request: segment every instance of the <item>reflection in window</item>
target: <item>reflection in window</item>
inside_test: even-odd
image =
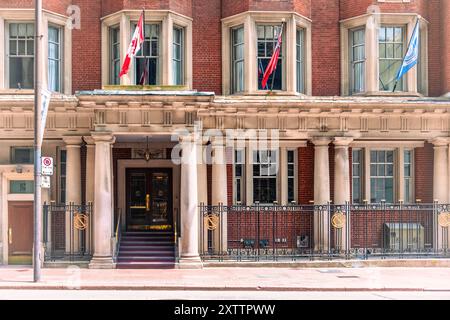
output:
[[[33,147],[12,147],[11,150],[11,163],[14,164],[33,164],[34,160]]]
[[[269,90],[273,87],[274,90],[283,90],[283,45],[281,47],[280,53],[276,69],[271,75],[268,80],[266,88],[262,88],[261,82],[263,78],[263,75],[272,56],[278,40],[278,36],[282,30],[282,25],[257,25],[257,49],[258,59],[257,63],[258,77],[258,90]],[[284,44],[284,33],[283,35],[283,42]]]
[[[28,181],[11,180],[13,181],[10,181],[10,193],[13,194],[30,194],[34,193],[34,183],[32,180]]]
[[[360,149],[356,149],[352,150],[352,199],[353,203],[362,203],[362,170],[363,166],[362,155],[362,150]]]
[[[232,30],[232,93],[235,93],[244,91],[244,27],[239,27]]]
[[[274,150],[260,150],[253,152],[253,199],[256,204],[256,202],[268,204],[277,201],[277,184],[278,162],[278,153]]]
[[[120,27],[114,27],[110,29],[110,84],[115,85],[120,85],[120,79],[119,75],[121,66],[120,65]]]
[[[172,56],[173,64],[173,85],[183,85],[184,83],[184,43],[184,28],[174,27],[173,32],[173,58]]]
[[[297,88],[297,92],[301,93],[305,93],[305,53],[304,55],[305,49],[305,33],[304,29],[299,28],[296,32],[296,70]]]
[[[365,29],[358,29],[356,30],[351,30],[350,33],[350,94],[359,93],[365,90]]]
[[[243,198],[244,186],[244,181],[245,155],[245,151],[246,150],[243,149],[239,150],[235,150],[234,159],[234,197],[235,203],[241,202],[242,204]]]
[[[61,30],[59,27],[49,26],[48,31],[48,86],[50,91],[59,92],[61,91],[61,69],[62,71],[61,61],[62,57],[61,52],[61,43],[62,45],[61,36]]]
[[[404,202],[406,203],[410,203],[414,202],[413,199],[413,185],[412,175],[413,177],[412,170],[413,166],[412,165],[413,155],[412,150],[404,150]]]
[[[159,66],[160,44],[160,24],[145,24],[145,41],[141,49],[138,53],[136,57],[135,72],[135,84],[155,85],[159,84]],[[131,29],[134,30],[136,25]]]
[[[11,23],[9,26],[9,84],[10,88],[32,89],[34,86],[34,23]]]
[[[394,203],[394,151],[376,150],[378,151],[370,151],[370,172],[371,194],[371,203],[377,203],[383,201],[390,203]]]
[[[400,67],[401,67],[404,55],[404,50],[405,28],[398,26],[382,26],[379,30],[379,87],[381,91],[392,91],[394,87],[397,74]],[[404,91],[404,77],[398,81],[396,89],[398,91]]]
[[[293,150],[288,150],[287,153],[287,176],[288,189],[287,187],[288,193],[288,202],[290,203],[295,201],[295,151]]]

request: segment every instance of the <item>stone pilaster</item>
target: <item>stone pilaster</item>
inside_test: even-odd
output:
[[[112,200],[112,174],[111,165],[112,161],[111,152],[111,146],[116,139],[109,133],[93,133],[92,136],[95,142],[95,171],[94,210],[93,214],[94,220],[94,230],[93,234],[94,250],[94,255],[88,268],[105,269],[114,268],[114,264],[112,254],[112,231],[113,223]]]
[[[68,204],[72,203],[76,205],[81,205],[81,156],[80,156],[82,140],[81,136],[68,136],[62,138],[66,145],[66,152],[67,156],[66,163],[66,203]],[[66,242],[66,252],[75,251],[79,250],[79,232],[75,229],[71,231],[71,224],[73,226],[73,222],[71,223],[70,211],[67,209],[66,214],[65,228]],[[73,244],[71,244],[70,234],[73,234]]]
[[[202,266],[199,254],[199,218],[198,203],[197,166],[197,146],[195,141],[190,137],[182,139],[181,180],[180,206],[181,214],[181,256],[178,267],[181,268],[201,268]]]
[[[91,136],[87,136],[83,138],[86,143],[86,182],[85,180],[86,186],[85,188],[86,192],[86,204],[94,203],[95,181],[95,141]],[[86,238],[86,245],[87,249],[92,249],[92,244],[90,243],[91,239],[90,240],[88,235]],[[92,232],[93,230],[93,217],[91,217],[91,224],[90,226]]]
[[[334,172],[334,205],[344,205],[351,200],[350,197],[350,186],[351,182],[350,177],[349,146],[353,139],[348,137],[336,137],[334,140],[335,154],[334,165],[335,163]],[[347,229],[345,225],[343,228],[339,229],[335,232],[335,249],[341,250],[346,250],[350,244],[346,241]]]
[[[327,137],[315,137],[312,141],[315,147],[314,170],[314,205],[326,205],[330,200],[330,190],[329,167],[329,146],[331,139]],[[329,248],[329,215],[325,210],[321,211],[316,210],[314,214],[314,250],[323,251],[327,251]]]
[[[434,146],[434,160],[433,183],[433,195],[434,201],[437,201],[439,203],[448,203],[449,197],[448,190],[449,192],[449,154],[448,147],[449,143],[448,138],[437,138],[431,141]],[[443,229],[439,225],[437,228],[438,232],[437,237],[433,237],[433,246],[438,249],[445,247],[443,240]],[[438,217],[434,216],[433,223],[434,225],[438,224],[437,218]]]
[[[212,142],[213,151],[212,174],[212,197],[211,201],[213,206],[223,205],[227,206],[227,176],[226,153],[226,149],[223,141],[220,139]],[[213,235],[213,246],[217,252],[222,251],[223,252],[227,250],[227,217],[225,212],[222,212],[218,229],[214,230]]]

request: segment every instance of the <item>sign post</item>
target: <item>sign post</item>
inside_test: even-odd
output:
[[[34,73],[35,77],[34,84],[34,89],[35,93],[34,98],[34,184],[34,232],[33,236],[34,240],[33,245],[33,282],[39,282],[41,278],[41,257],[42,219],[41,192],[41,158],[42,142],[40,138],[43,130],[42,123],[42,102],[41,89],[42,83],[41,81],[43,72],[40,57],[42,45],[42,37],[41,33],[42,21],[42,0],[35,0],[35,50]]]

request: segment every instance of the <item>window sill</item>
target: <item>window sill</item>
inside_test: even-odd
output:
[[[104,90],[109,90],[116,91],[114,90],[129,91],[140,91],[138,90],[147,91],[187,91],[189,90],[188,86],[184,85],[144,85],[146,86],[140,85],[105,85],[101,88]]]
[[[34,89],[0,89],[0,95],[34,95]]]
[[[302,97],[306,97],[308,96],[302,93],[301,93],[289,91],[277,90],[269,91],[271,90],[260,90],[256,91],[246,92],[241,92],[230,94],[230,96],[279,96],[283,96]]]
[[[351,97],[424,97],[423,95],[417,92],[397,92],[377,91],[373,91],[369,92],[359,93],[351,95]]]

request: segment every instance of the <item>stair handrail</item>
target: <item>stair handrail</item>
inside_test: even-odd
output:
[[[115,246],[114,259],[116,262],[119,250],[120,240],[121,234],[120,229],[121,223],[122,217],[121,219],[122,213],[122,212],[121,208],[117,208],[118,212],[117,218],[118,216],[118,218],[115,231]]]

